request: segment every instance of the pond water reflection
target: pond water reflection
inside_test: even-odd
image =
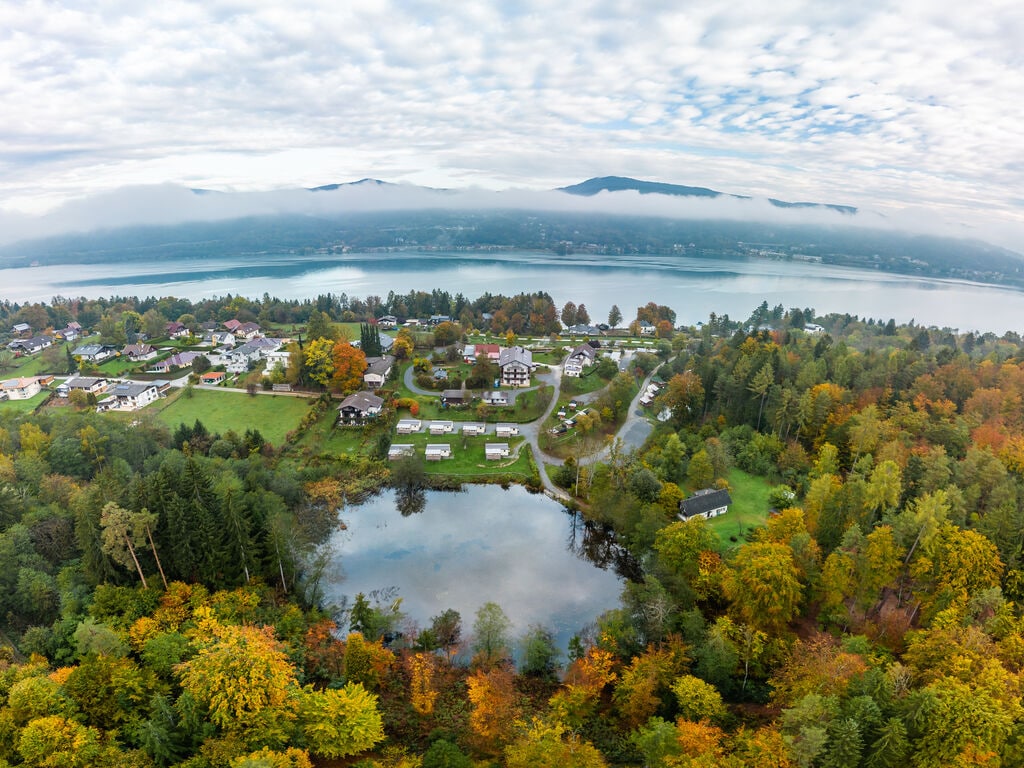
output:
[[[545,495],[533,494],[520,487],[470,486],[460,493],[426,491],[421,511],[402,515],[400,501],[408,513],[408,500],[400,500],[395,491],[387,491],[341,513],[347,528],[333,535],[334,561],[323,581],[326,602],[351,604],[356,594],[395,588],[402,599],[401,610],[421,627],[428,625],[430,618],[450,608],[461,612],[464,637],[470,633],[476,610],[487,601],[497,602],[512,621],[517,636],[533,623],[549,627],[564,650],[569,639],[606,610],[617,606],[624,578],[636,574],[636,566],[605,530],[587,523]]]

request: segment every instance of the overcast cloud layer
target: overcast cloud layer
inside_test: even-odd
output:
[[[256,0],[141,3],[111,2],[4,2],[0,13],[0,209],[39,212],[65,200],[130,185],[170,183],[224,190],[264,190],[353,180],[364,176],[433,186],[544,189],[611,174],[715,188],[733,193],[853,205],[883,214],[969,225],[973,235],[1019,249],[1024,225],[1024,7],[1019,1],[777,2],[540,2],[305,2],[303,11]]]

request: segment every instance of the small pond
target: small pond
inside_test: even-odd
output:
[[[512,637],[519,637],[531,624],[542,624],[554,633],[563,652],[570,638],[608,609],[615,608],[631,561],[603,529],[589,524],[548,497],[516,486],[506,489],[491,485],[471,485],[461,492],[425,491],[419,505],[389,490],[340,513],[347,528],[333,535],[333,562],[322,582],[326,602],[351,604],[356,594],[393,589],[402,600],[401,611],[421,627],[429,626],[430,618],[452,608],[461,613],[464,639],[470,636],[477,608],[489,601],[499,604],[513,623]]]

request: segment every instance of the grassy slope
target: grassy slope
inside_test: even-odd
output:
[[[50,390],[43,389],[40,393],[26,400],[10,400],[0,401],[0,409],[7,412],[12,412],[27,413],[32,411],[46,400],[51,394]]]
[[[174,430],[180,423],[192,424],[198,419],[212,432],[224,433],[231,428],[240,434],[250,428],[258,429],[265,439],[276,445],[282,442],[287,432],[295,428],[309,407],[309,400],[287,396],[259,395],[252,397],[247,394],[196,389],[190,398],[180,392],[153,406],[161,409],[156,416]]]

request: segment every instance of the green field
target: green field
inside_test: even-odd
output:
[[[10,400],[0,401],[0,409],[6,412],[10,412],[29,413],[44,402],[51,394],[50,390],[44,389],[31,398],[24,400]]]
[[[708,526],[717,533],[721,540],[721,552],[727,552],[745,541],[745,536],[749,531],[763,526],[768,514],[769,507],[768,498],[771,485],[764,479],[735,468],[729,471],[728,480],[732,502],[727,513],[708,521]]]
[[[570,398],[602,389],[609,383],[610,379],[605,379],[597,375],[596,371],[596,367],[592,366],[581,377],[562,376],[560,390],[562,394]]]
[[[416,455],[422,458],[426,444],[450,444],[452,451],[452,458],[438,461],[424,461],[424,467],[427,474],[455,477],[466,480],[497,475],[521,475],[524,479],[535,476],[529,446],[524,444],[524,438],[516,437],[505,439],[491,435],[464,437],[459,433],[444,435],[431,435],[425,432],[408,435],[393,435],[392,444],[411,444],[416,446]],[[513,454],[507,459],[489,462],[485,457],[485,443],[508,442]],[[516,459],[517,448],[519,453]]]
[[[188,398],[183,390],[152,407],[160,409],[156,417],[174,430],[181,422],[191,425],[198,419],[212,433],[224,433],[230,429],[241,435],[247,429],[258,429],[265,439],[275,445],[280,445],[289,431],[294,430],[309,407],[308,399],[282,395],[260,395],[252,396],[243,393],[195,389]]]

